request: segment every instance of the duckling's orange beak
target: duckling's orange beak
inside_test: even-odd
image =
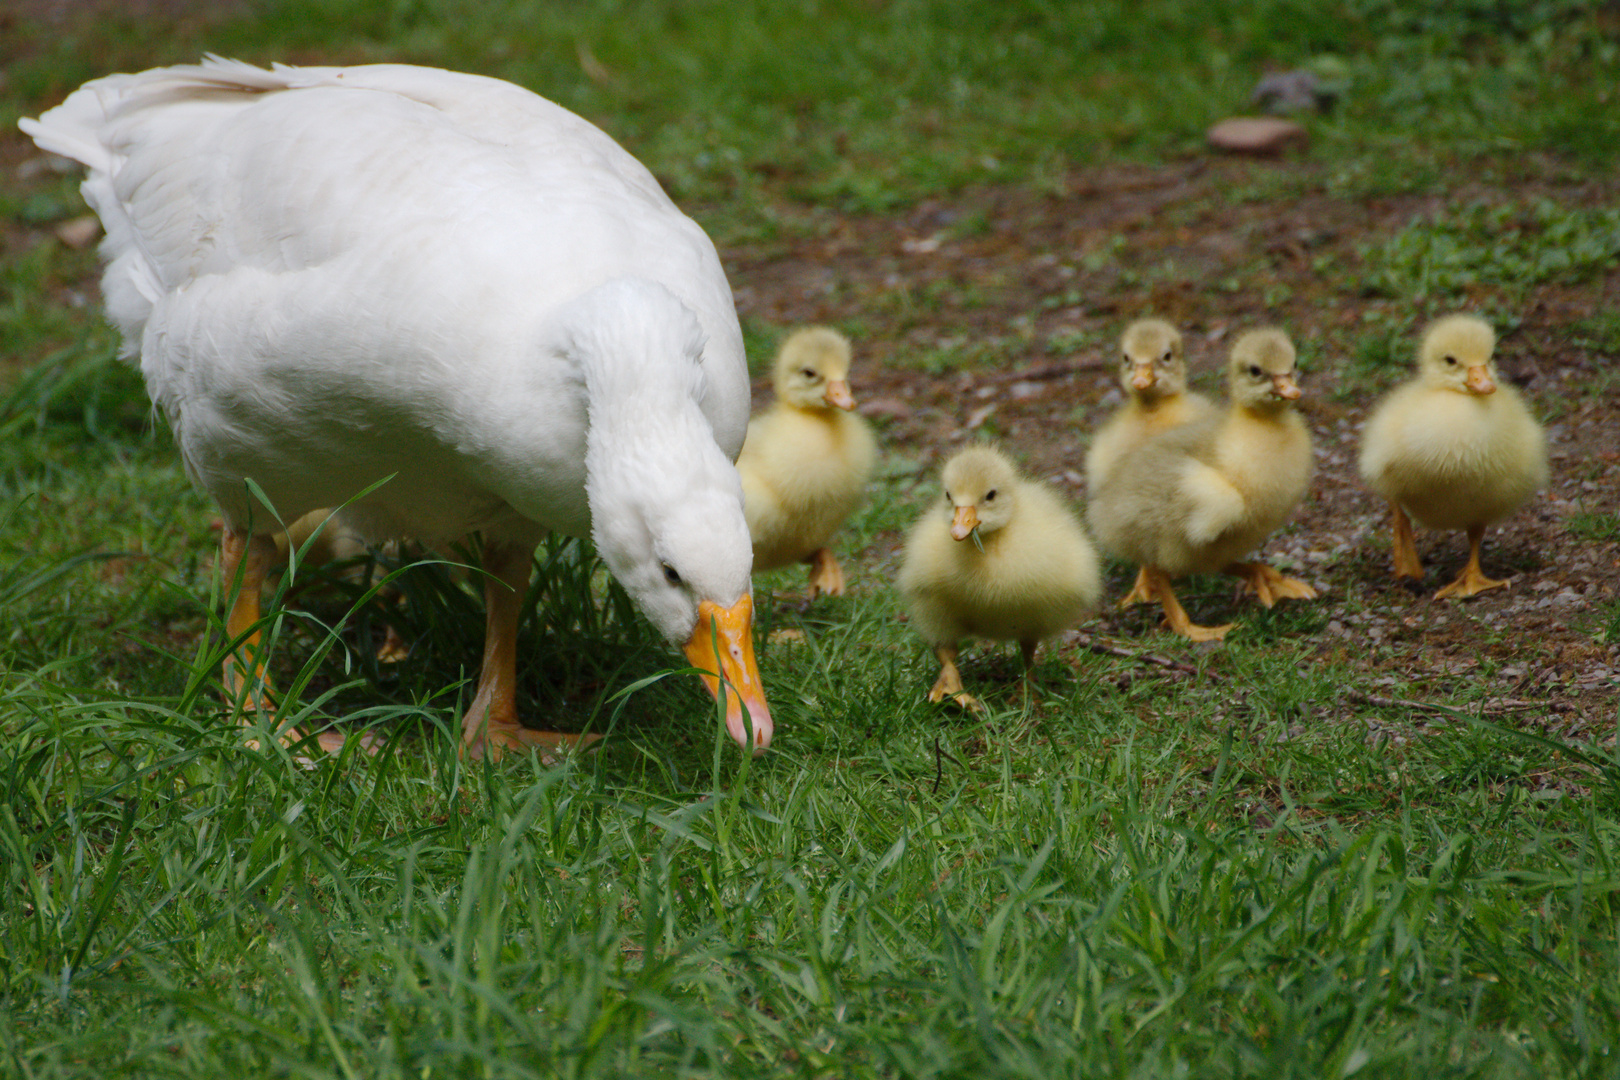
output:
[[[698,669],[705,686],[717,700],[721,699],[723,681],[727,728],[734,740],[757,756],[764,753],[772,739],[773,725],[755,660],[752,633],[752,598],[745,593],[729,610],[710,600],[700,602],[697,624],[683,650],[690,664]],[[713,674],[718,658],[719,676]]]
[[[1156,380],[1151,364],[1135,364],[1133,368],[1131,383],[1132,388],[1139,391],[1147,390],[1153,386]]]
[[[974,506],[956,506],[951,527],[951,536],[958,541],[965,540],[980,523]]]
[[[1274,388],[1274,393],[1277,397],[1290,401],[1297,400],[1302,396],[1302,392],[1296,382],[1292,373],[1285,373],[1271,376]]]
[[[1489,394],[1494,392],[1496,387],[1485,365],[1468,367],[1465,385],[1470,392],[1477,394]]]
[[[849,384],[846,380],[831,380],[827,384],[824,394],[824,399],[829,406],[847,410],[854,409],[855,403]]]

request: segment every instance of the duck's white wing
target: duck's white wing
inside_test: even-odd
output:
[[[706,333],[702,406],[722,450],[734,457],[741,444],[748,411],[746,365],[730,294],[712,242],[676,210],[646,170],[601,132],[573,114],[507,83],[435,70],[394,66],[264,70],[220,60],[97,81],[25,128],[42,146],[90,165],[85,192],[108,226],[107,309],[141,359],[153,397],[170,415],[192,471],[228,511],[241,476],[278,483],[287,513],[341,498],[391,470],[400,446],[419,443],[404,460],[416,474],[392,482],[400,513],[467,515],[468,507],[438,507],[455,471],[477,472],[496,498],[517,499],[500,481],[512,477],[553,490],[526,493],[531,503],[580,491],[583,406],[578,373],[534,355],[549,312],[608,280],[629,276],[657,280],[693,309]],[[446,521],[409,526],[420,532],[477,523]],[[578,520],[543,522],[577,532]]]

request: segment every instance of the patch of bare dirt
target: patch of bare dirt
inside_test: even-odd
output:
[[[1333,707],[1378,731],[1378,709],[1406,709],[1419,720],[1425,707],[1380,687],[1401,684],[1445,702],[1467,681],[1487,681],[1487,715],[1562,734],[1601,739],[1613,737],[1620,672],[1616,595],[1620,543],[1577,536],[1579,514],[1620,515],[1620,381],[1608,376],[1617,358],[1583,350],[1570,325],[1620,301],[1620,269],[1581,284],[1540,288],[1499,323],[1498,363],[1548,421],[1553,482],[1528,507],[1487,535],[1485,567],[1513,584],[1467,601],[1433,602],[1433,592],[1457,573],[1467,553],[1463,536],[1419,533],[1428,576],[1420,589],[1401,586],[1389,574],[1387,509],[1363,488],[1355,471],[1361,423],[1378,393],[1406,375],[1420,324],[1443,309],[1369,296],[1361,288],[1364,247],[1458,201],[1517,201],[1532,193],[1573,205],[1620,205],[1620,183],[1569,183],[1550,161],[1515,161],[1511,175],[1437,193],[1354,198],[1334,194],[1323,168],[1308,161],[1245,162],[1203,157],[1160,168],[1106,167],[1073,173],[1060,193],[993,187],[926,203],[896,216],[825,216],[814,236],[730,251],[727,263],[743,319],[779,326],[831,322],[857,339],[857,392],[892,453],[919,463],[918,481],[931,480],[933,464],[971,434],[989,433],[1020,454],[1030,468],[1083,504],[1082,460],[1091,433],[1121,400],[1112,372],[1118,334],[1131,318],[1150,313],[1173,319],[1184,330],[1195,386],[1215,396],[1227,341],[1239,330],[1270,322],[1284,327],[1300,346],[1318,466],[1311,492],[1291,526],[1267,545],[1266,558],[1304,576],[1323,593],[1309,637],[1319,658],[1360,665],[1367,677]],[[1411,325],[1399,368],[1369,372],[1352,365],[1357,338],[1391,321]],[[1106,614],[1084,628],[1099,640],[1136,645],[1153,627],[1144,616]],[[1484,290],[1451,306],[1484,311],[1499,306],[1506,290]],[[901,538],[894,533],[865,554],[876,563],[893,563]],[[1195,647],[1155,636],[1159,651],[1184,656]],[[770,396],[760,379],[755,403]]]

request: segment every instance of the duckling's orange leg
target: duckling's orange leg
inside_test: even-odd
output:
[[[1215,627],[1205,627],[1194,624],[1174,594],[1168,575],[1156,568],[1144,567],[1149,587],[1163,608],[1166,624],[1170,630],[1195,641],[1221,641],[1236,624],[1226,624]]]
[[[1439,590],[1435,596],[1436,600],[1452,597],[1466,598],[1491,589],[1508,586],[1509,581],[1505,579],[1491,579],[1484,574],[1481,566],[1480,555],[1485,525],[1470,526],[1467,532],[1470,548],[1469,559],[1463,571],[1455,581]]]
[[[1149,587],[1146,568],[1139,568],[1139,572],[1131,590],[1118,602],[1118,609],[1123,610],[1132,606],[1144,603],[1151,603],[1155,599],[1153,590]]]
[[[1317,598],[1317,592],[1305,582],[1284,575],[1264,563],[1254,562],[1250,563],[1235,563],[1227,567],[1224,572],[1244,579],[1239,591],[1252,591],[1260,602],[1269,609],[1280,599],[1289,598],[1309,600]]]
[[[1033,700],[1038,696],[1035,677],[1035,657],[1038,646],[1038,640],[1020,641],[1020,648],[1024,666],[1021,682],[1024,693]]]
[[[482,553],[482,566],[485,571],[486,625],[485,649],[476,694],[463,719],[463,750],[474,758],[498,760],[506,749],[539,748],[543,760],[550,762],[558,756],[555,752],[586,746],[600,738],[594,734],[569,734],[529,730],[518,722],[516,706],[516,653],[519,617],[532,565],[532,548],[486,543]]]
[[[810,564],[809,581],[809,599],[813,600],[818,594],[823,593],[830,596],[842,596],[845,590],[845,579],[839,563],[829,548],[823,547],[811,553],[804,561]]]
[[[274,538],[268,535],[241,534],[226,527],[221,532],[221,568],[224,584],[231,597],[225,625],[231,640],[241,639],[240,643],[225,659],[222,666],[222,679],[226,695],[231,701],[240,703],[244,724],[251,722],[249,715],[263,710],[266,719],[274,721],[274,707],[267,676],[260,656],[261,636],[257,626],[262,614],[260,600],[263,583],[268,571],[281,560]],[[328,731],[317,735],[317,742],[330,753],[340,752],[345,740],[340,733]],[[290,745],[304,738],[295,728],[280,735],[283,742]],[[251,665],[251,676],[244,677],[243,668]]]
[[[1392,552],[1395,577],[1422,580],[1424,571],[1416,549],[1414,532],[1409,518],[1399,503],[1392,501]]]
[[[940,703],[949,695],[958,706],[973,712],[981,711],[982,705],[976,698],[965,692],[956,662],[958,651],[955,644],[936,646],[936,654],[941,664],[941,671],[929,693],[928,700],[932,703]]]

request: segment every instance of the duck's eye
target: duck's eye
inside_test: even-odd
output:
[[[662,567],[666,580],[673,585],[679,585],[683,582],[680,575],[670,564],[664,563]]]
[[[949,503],[953,502],[950,492],[948,490],[944,492],[944,497],[948,504]]]
[[[801,375],[807,379],[812,380],[816,379],[817,373],[814,369],[806,367],[808,368],[801,369]]]
[[[1252,377],[1257,379],[1263,377],[1263,372],[1260,366],[1256,365],[1251,365],[1249,368],[1249,372]]]
[[[1121,361],[1123,366],[1127,366],[1128,367],[1132,365],[1132,359],[1128,353],[1123,355]]]
[[[1445,362],[1449,365],[1455,366],[1458,362],[1454,355],[1445,355]]]
[[[997,489],[990,489],[984,497],[984,501],[987,503],[994,500],[997,493]]]
[[[1161,362],[1168,364],[1173,359],[1173,354],[1172,350],[1166,350],[1161,358]]]

